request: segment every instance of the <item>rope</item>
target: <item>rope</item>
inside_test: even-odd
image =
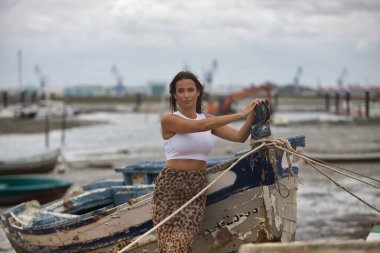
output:
[[[288,154],[292,152],[287,152],[287,150],[292,150],[295,152],[299,152],[295,150],[294,150],[289,141],[286,139],[275,138],[272,134],[271,136],[257,140],[251,140],[251,146],[253,147],[257,145],[262,142],[265,142],[269,147],[269,145],[277,147],[285,147],[285,148],[281,150],[285,151],[285,152],[288,164],[288,169],[287,167],[288,174],[288,178],[292,175],[297,181],[298,183],[302,184],[298,176],[294,175],[294,174],[292,170],[292,163],[290,158]],[[277,166],[275,165],[271,164],[273,165],[271,166]]]
[[[318,164],[327,169],[331,169],[331,170],[347,176],[352,178],[369,185],[379,188],[379,186],[374,185],[365,181],[359,179],[349,175],[345,173],[340,172],[335,169],[330,168],[330,167],[317,162],[297,152],[287,150],[287,152],[293,153],[293,154],[301,157],[302,158],[315,169],[330,180],[331,181],[340,188],[356,198],[360,201],[365,204],[379,213],[380,213],[380,210],[370,204],[356,195],[352,192],[343,186],[338,183],[330,177],[315,166],[314,164]],[[281,149],[285,151],[282,147],[276,147],[280,149]]]
[[[275,178],[275,188],[280,196],[283,198],[287,198],[288,197],[290,193],[290,189],[288,187],[281,183],[278,177],[278,171],[276,155],[276,151],[274,147],[266,147],[267,154],[267,158],[269,158],[269,161],[272,166]],[[283,194],[281,191],[280,186],[281,186],[287,190],[287,194]],[[290,174],[287,175],[290,176]],[[289,167],[288,168],[289,170]]]
[[[337,186],[347,192],[360,201],[376,211],[380,213],[380,210],[370,204],[356,195],[345,187],[341,185],[334,180],[315,166],[315,164],[319,165],[327,169],[331,170],[335,172],[359,181],[377,188],[380,188],[379,186],[360,179],[344,172],[340,171],[336,168],[351,172],[353,174],[359,175],[375,181],[379,181],[375,179],[365,176],[361,175],[358,173],[347,170],[334,165],[327,165],[328,163],[315,159],[309,157],[300,153],[291,146],[288,140],[276,138],[272,136],[258,140],[251,140],[251,144],[252,150],[251,150],[240,157],[217,177],[196,195],[186,203],[148,231],[116,253],[122,253],[126,251],[134,246],[140,241],[148,235],[156,230],[166,222],[181,211],[193,201],[206,191],[217,181],[235,166],[239,161],[252,154],[256,152],[260,149],[264,147],[273,147],[281,150],[285,152],[287,156],[288,166],[288,178],[290,175],[294,175],[291,169],[292,165],[289,154],[295,155],[303,159],[315,169],[320,173],[327,178]],[[269,159],[270,163],[271,163],[273,167],[273,159],[275,155],[268,150],[268,153],[271,153]],[[278,181],[277,176],[276,177],[276,181]]]
[[[262,141],[269,142],[274,141],[267,146],[274,144],[273,145],[277,148],[284,151],[292,154],[298,156],[303,159],[315,169],[331,181],[336,185],[360,201],[376,211],[380,213],[380,210],[373,206],[363,199],[359,197],[351,191],[345,187],[341,185],[319,169],[314,165],[316,164],[342,175],[346,176],[368,185],[372,186],[376,188],[380,188],[380,186],[371,183],[341,171],[340,171],[332,166],[328,166],[326,162],[317,162],[316,159],[313,159],[293,149],[290,144],[287,140],[280,139],[276,139],[272,136],[269,136]],[[255,141],[252,141],[252,144],[255,145],[261,141],[259,140]],[[375,180],[373,181],[378,181],[378,180],[365,176],[368,179]],[[349,170],[343,169],[350,172],[354,174],[359,174]]]
[[[380,213],[380,209],[378,209],[367,202],[355,194],[347,188],[337,182],[330,177],[325,173],[323,172],[313,164],[312,163],[312,162],[307,161],[307,163],[313,167],[315,169],[329,180],[332,182],[338,187],[342,189],[347,192],[360,201],[376,211]]]
[[[380,186],[378,185],[373,184],[369,182],[362,180],[361,179],[335,169],[330,166],[328,166],[325,164],[318,162],[314,159],[308,157],[294,150],[293,151],[289,150],[286,150],[281,147],[276,147],[282,150],[293,154],[298,156],[306,161],[314,163],[319,165],[327,169],[331,170],[335,172],[346,176],[361,182],[368,185],[372,186],[376,188],[380,188]],[[374,180],[373,178],[367,177],[368,178]]]
[[[240,157],[231,165],[209,184],[196,195],[186,203],[174,212],[148,231],[131,243],[116,253],[122,253],[129,249],[140,241],[148,235],[153,232],[178,213],[181,211],[193,201],[197,198],[207,190],[217,181],[226,173],[234,167],[239,161],[252,154],[256,152],[267,144],[263,143],[262,144],[246,153]]]
[[[368,185],[372,186],[376,188],[380,188],[380,186],[363,180],[359,178],[353,176],[344,172],[340,171],[335,168],[332,167],[334,166],[329,166],[326,164],[318,162],[315,161],[317,160],[311,159],[313,163],[317,164],[325,168],[333,171],[339,174],[344,175],[351,178],[361,182]],[[367,177],[368,178],[374,180],[373,178]]]
[[[325,161],[314,158],[309,157],[311,156],[304,155],[304,156],[314,160],[320,163],[334,167],[341,170],[346,171],[351,173],[362,177],[368,179],[372,180],[376,182],[380,183],[380,180],[378,180],[374,178],[369,177],[367,176],[354,171],[343,168],[334,164],[332,164],[325,162]]]

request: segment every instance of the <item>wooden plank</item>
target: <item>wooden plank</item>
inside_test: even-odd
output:
[[[368,253],[378,253],[380,248],[380,241],[375,241],[367,242],[363,240],[351,240],[347,241],[335,241],[303,242],[281,243],[246,244],[242,245],[237,253],[304,253]]]

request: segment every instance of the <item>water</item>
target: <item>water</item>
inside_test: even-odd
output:
[[[303,183],[299,186],[298,197],[297,233],[296,240],[303,241],[317,240],[354,239],[365,238],[372,222],[380,220],[379,214],[352,197],[324,178],[311,167],[306,165],[301,168],[299,176]],[[110,122],[106,124],[88,126],[66,130],[66,145],[62,148],[67,157],[80,153],[94,153],[99,154],[116,152],[124,149],[130,152],[126,157],[126,163],[138,160],[163,159],[163,142],[160,136],[160,115],[153,113],[136,114],[132,113],[98,113],[80,116],[84,120],[98,120]],[[333,124],[325,123],[284,126],[272,126],[272,132],[275,137],[286,137],[303,134],[306,138],[306,145],[305,152],[323,152],[338,153],[361,152],[380,152],[380,128],[373,124],[367,124],[356,125],[352,123]],[[39,153],[45,150],[44,134],[13,135],[0,135],[0,150],[1,158],[17,157],[21,154],[26,155]],[[55,171],[48,174],[48,176],[63,178],[72,181],[76,186],[101,178],[122,178],[111,169],[87,168],[76,169],[70,168],[63,174],[59,174]],[[364,199],[380,208],[379,202],[380,190],[337,175],[336,179]],[[345,168],[358,171],[364,174],[380,179],[380,163],[353,163],[340,165]],[[239,144],[218,140],[212,153],[212,157],[224,155],[227,150],[236,151],[248,147],[249,143]],[[15,253],[1,230],[0,231],[0,252]],[[61,131],[51,131],[50,142],[51,147],[60,147]],[[243,122],[235,122],[232,126],[239,127]]]
[[[316,171],[310,166],[304,166],[299,175],[304,184],[299,186],[298,195],[298,219],[296,240],[303,241],[332,240],[365,239],[371,227],[370,226],[374,221],[379,221],[380,215],[370,208],[353,197],[348,193],[339,188]],[[379,201],[380,193],[379,189],[359,183],[346,177],[342,178],[335,173],[328,173],[332,176],[340,183],[363,199],[380,209]],[[350,164],[340,164],[340,166],[375,178],[380,179],[380,163],[355,163]]]
[[[104,124],[68,129],[65,134],[65,144],[62,148],[65,153],[72,153],[85,151],[124,150],[134,149],[144,147],[158,147],[163,144],[160,135],[160,115],[156,114],[110,113],[98,113],[94,114],[82,115],[78,118],[82,120],[101,121],[105,121],[109,124]],[[45,149],[45,137],[43,133],[40,134],[18,134],[0,135],[0,158],[14,158],[22,154],[26,156],[43,152]],[[55,130],[50,132],[49,138],[50,140],[50,148],[61,147],[61,130]]]

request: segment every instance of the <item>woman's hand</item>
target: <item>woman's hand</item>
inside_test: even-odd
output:
[[[246,118],[247,116],[252,117],[253,115],[253,110],[257,104],[258,104],[264,100],[262,99],[255,99],[249,103],[245,108],[244,110],[239,113],[242,117],[242,118]]]

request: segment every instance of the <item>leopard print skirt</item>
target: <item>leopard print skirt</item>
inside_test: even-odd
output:
[[[199,192],[207,185],[206,170],[196,171],[186,171],[169,168],[164,168],[157,177],[153,194],[153,221],[155,225],[157,224],[178,209]],[[206,201],[206,194],[204,193],[192,202],[185,208],[157,229],[158,245],[159,253],[191,253],[193,241],[199,230],[203,217]]]

